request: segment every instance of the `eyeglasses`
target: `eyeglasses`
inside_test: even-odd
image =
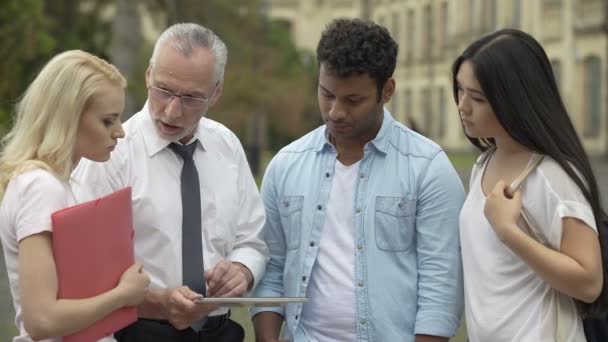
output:
[[[157,100],[162,102],[167,103],[174,97],[179,98],[183,107],[194,109],[200,109],[210,100],[205,98],[183,95],[179,95],[167,90],[151,85],[149,85],[148,88],[150,92],[150,96]],[[215,86],[213,90],[215,92]]]

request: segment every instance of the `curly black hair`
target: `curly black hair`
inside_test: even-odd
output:
[[[323,32],[317,47],[317,63],[331,74],[341,78],[356,75],[367,74],[376,81],[378,89],[378,100],[380,100],[383,87],[385,83],[392,75],[395,68],[398,49],[398,45],[393,39],[386,28],[372,22],[355,19],[336,19],[327,26]]]

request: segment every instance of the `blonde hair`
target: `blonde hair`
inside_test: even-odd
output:
[[[72,50],[58,54],[47,63],[27,89],[15,109],[15,119],[13,127],[2,140],[2,150],[0,154],[0,199],[2,198],[10,180],[22,172],[35,168],[42,168],[53,173],[60,179],[68,181],[74,165],[74,152],[77,134],[81,116],[103,85],[109,83],[125,88],[127,82],[116,67],[104,60],[81,50]]]

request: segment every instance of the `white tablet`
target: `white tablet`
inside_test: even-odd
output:
[[[202,297],[195,300],[196,303],[205,304],[215,304],[221,306],[257,306],[274,307],[281,306],[292,303],[303,303],[307,302],[307,297]]]

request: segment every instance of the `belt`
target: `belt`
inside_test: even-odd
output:
[[[228,320],[230,316],[230,312],[229,310],[226,314],[208,317],[207,321],[203,327],[202,326],[201,331],[212,331],[221,328]]]

